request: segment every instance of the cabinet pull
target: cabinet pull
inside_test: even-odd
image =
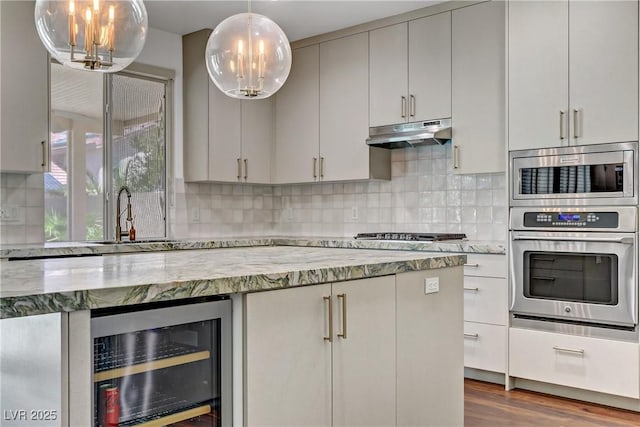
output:
[[[557,346],[554,346],[553,349],[560,352],[566,352],[576,354],[584,355],[585,352],[584,349],[574,349]]]
[[[536,276],[531,276],[530,279],[533,280],[551,281],[555,281],[557,279],[554,277]]]
[[[468,267],[479,268],[479,264],[478,263],[470,264],[472,263],[467,263],[463,265],[465,266],[463,267]]]
[[[342,299],[342,333],[338,333],[336,337],[340,337],[344,339],[347,339],[347,302],[346,293],[342,293],[344,294],[338,294],[337,297],[338,299]]]
[[[42,157],[42,161],[41,166],[44,168],[46,165],[46,141],[42,140],[44,141],[41,141]]]
[[[560,110],[560,139],[562,142],[565,138],[565,119],[564,114],[565,116],[565,112],[564,110]]]
[[[410,95],[410,100],[409,113],[411,117],[415,117],[416,106],[416,102],[414,94]]]
[[[477,340],[479,338],[479,334],[477,333],[464,333],[464,338],[468,338]]]
[[[573,113],[573,126],[574,138],[578,138],[582,136],[581,135],[579,131],[580,127],[578,122],[580,114],[580,110],[574,108]]]
[[[479,288],[477,287],[473,288],[465,287],[462,289],[465,291],[469,291],[478,292],[479,290]]]
[[[248,176],[248,159],[244,159],[244,177],[245,181],[247,180]]]
[[[319,167],[320,174],[320,178],[323,179],[324,177],[324,157],[320,157],[320,169]]]
[[[407,114],[407,100],[405,96],[401,96],[401,116],[402,118],[406,118]]]
[[[458,169],[459,167],[459,149],[460,151],[459,145],[454,145],[453,148],[453,165],[454,169]]]
[[[328,310],[328,336],[323,337],[325,341],[327,341],[332,342],[333,328],[333,314],[331,301],[331,297],[329,296],[327,297],[323,297],[323,300],[327,302]]]
[[[317,171],[316,173],[317,167],[317,159],[315,156],[313,159],[313,177],[314,179],[317,178]]]
[[[237,158],[237,180],[240,180],[241,178],[242,172],[242,168],[241,159],[239,158]]]

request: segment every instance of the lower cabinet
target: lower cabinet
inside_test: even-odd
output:
[[[640,397],[639,347],[637,343],[625,342],[523,329],[511,328],[509,332],[509,375],[516,377],[633,398]]]
[[[407,273],[397,275],[247,294],[245,298],[245,350],[244,425],[311,426],[463,425],[463,386],[462,345],[449,337],[462,334],[462,268],[451,268]],[[436,276],[440,282],[440,292],[425,295],[425,277]]]

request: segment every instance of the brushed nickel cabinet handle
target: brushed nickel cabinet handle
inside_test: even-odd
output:
[[[327,297],[323,297],[323,300],[327,302],[328,310],[328,336],[323,337],[325,341],[327,341],[332,342],[333,328],[333,315],[332,310],[331,297],[329,296]]]
[[[407,100],[405,96],[401,96],[401,116],[402,118],[406,118],[407,114]]]
[[[460,149],[459,145],[454,145],[453,148],[453,165],[454,169],[458,169],[460,167],[459,164],[459,151]]]
[[[464,337],[467,338],[476,339],[476,341],[479,337],[479,334],[477,333],[472,333],[474,334],[468,333],[464,333]]]
[[[565,112],[564,110],[560,110],[560,139],[562,142],[565,138]]]
[[[342,293],[344,294],[338,294],[337,297],[338,299],[342,299],[342,333],[338,333],[336,337],[340,337],[344,339],[347,339],[347,298],[346,293]]]
[[[409,113],[411,117],[415,117],[416,105],[416,100],[414,94],[410,95],[410,100]]]
[[[42,159],[41,167],[42,165],[43,169],[46,165],[46,141],[42,140],[44,141],[41,141]]]
[[[317,159],[315,156],[313,159],[313,177],[314,179],[317,178]]]
[[[465,287],[462,289],[465,291],[469,291],[478,292],[479,290],[479,288],[477,287],[473,288]]]
[[[245,182],[248,178],[248,159],[244,159],[244,176]]]
[[[468,263],[464,264],[464,267],[468,267],[479,268],[479,264],[477,263],[472,263],[474,264]]]
[[[585,351],[584,349],[574,349],[557,346],[554,346],[553,349],[560,352],[566,352],[576,354],[584,355]]]
[[[320,177],[321,179],[324,178],[324,162],[325,158],[324,157],[320,157]]]
[[[580,114],[580,112],[578,109],[574,109],[573,112],[573,126],[574,138],[578,138],[581,137],[579,124],[578,122]]]
[[[241,159],[239,158],[237,158],[237,180],[240,180],[242,175],[242,168]]]

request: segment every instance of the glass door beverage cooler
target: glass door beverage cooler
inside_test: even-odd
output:
[[[216,301],[150,309],[148,304],[140,307],[140,311],[121,313],[111,310],[97,310],[92,314],[91,327],[93,342],[93,393],[94,427],[132,426],[154,427],[159,426],[206,427],[231,426],[231,300]]]

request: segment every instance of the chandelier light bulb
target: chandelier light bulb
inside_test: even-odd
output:
[[[36,0],[35,11],[35,23],[38,34],[42,42],[51,55],[62,64],[73,68],[107,72],[116,72],[125,68],[135,60],[142,50],[148,33],[148,21],[146,9],[142,0]]]
[[[216,27],[209,37],[205,53],[205,61],[210,78],[221,91],[231,97],[243,99],[258,99],[270,97],[284,84],[289,74],[291,66],[291,50],[289,42],[285,34],[277,24],[265,16],[253,13],[241,13],[227,18]]]

